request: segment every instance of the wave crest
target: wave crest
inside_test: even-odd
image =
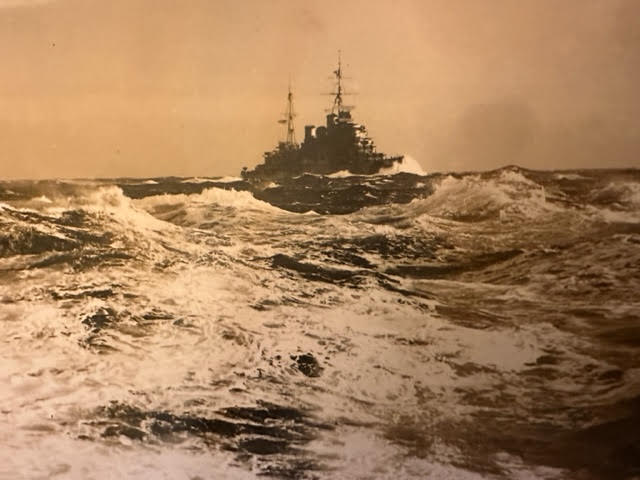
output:
[[[504,169],[487,178],[481,175],[470,175],[461,177],[449,175],[436,184],[433,194],[425,198],[412,201],[410,207],[414,214],[419,215],[425,214],[462,221],[478,221],[498,218],[503,219],[515,217],[534,218],[557,208],[547,201],[544,187],[529,179],[520,172],[509,169]]]
[[[155,217],[167,221],[181,225],[200,225],[221,216],[233,213],[228,211],[222,212],[221,210],[241,211],[245,213],[253,212],[277,214],[288,213],[263,201],[256,199],[250,192],[244,191],[227,190],[213,187],[206,189],[198,194],[187,194],[159,195],[147,197],[135,201],[135,205],[143,209]]]

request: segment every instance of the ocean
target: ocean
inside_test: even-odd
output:
[[[301,177],[257,192],[237,178],[182,178],[22,181],[0,181],[0,479],[252,479],[640,479],[640,170],[533,171],[509,166],[495,171],[423,175]]]

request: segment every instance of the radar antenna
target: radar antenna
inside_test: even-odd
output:
[[[295,145],[296,143],[294,121],[294,119],[296,116],[293,105],[293,95],[291,89],[291,82],[289,81],[287,101],[287,107],[283,118],[278,121],[278,123],[287,124],[286,137],[285,143],[288,145]]]

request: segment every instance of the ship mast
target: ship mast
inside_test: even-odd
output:
[[[342,51],[338,50],[338,68],[332,73],[335,75],[336,81],[335,91],[330,93],[335,96],[334,97],[333,105],[331,109],[332,114],[338,113],[345,111],[347,112],[354,108],[352,106],[348,106],[343,104],[343,95],[351,95],[345,92],[342,83],[343,78],[343,74],[341,60],[341,52]]]
[[[288,91],[287,102],[287,106],[286,110],[284,114],[285,117],[279,120],[278,123],[285,124],[287,125],[287,130],[285,144],[288,145],[295,145],[296,143],[294,121],[295,116],[296,116],[293,105],[293,95],[291,89],[291,82],[289,82]]]
[[[341,57],[341,53],[339,49],[338,54],[338,68],[333,72],[336,77],[337,84],[336,85],[336,90],[332,109],[332,113],[335,113],[336,109],[339,113],[342,109],[342,76]]]

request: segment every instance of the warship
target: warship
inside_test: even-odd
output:
[[[289,84],[285,116],[278,121],[286,126],[286,136],[284,141],[280,141],[275,149],[264,153],[264,163],[258,165],[252,170],[243,167],[241,174],[243,179],[254,184],[282,181],[305,174],[329,175],[337,172],[346,171],[354,175],[367,175],[374,174],[403,162],[403,156],[390,156],[377,152],[374,142],[368,137],[365,126],[354,122],[350,112],[355,107],[343,104],[343,98],[346,94],[343,84],[343,68],[339,53],[337,69],[332,72],[335,77],[335,89],[329,94],[333,96],[333,103],[326,116],[326,124],[322,126],[306,125],[304,131],[304,140],[299,145],[296,141],[294,123],[295,113],[293,103],[293,95]]]

